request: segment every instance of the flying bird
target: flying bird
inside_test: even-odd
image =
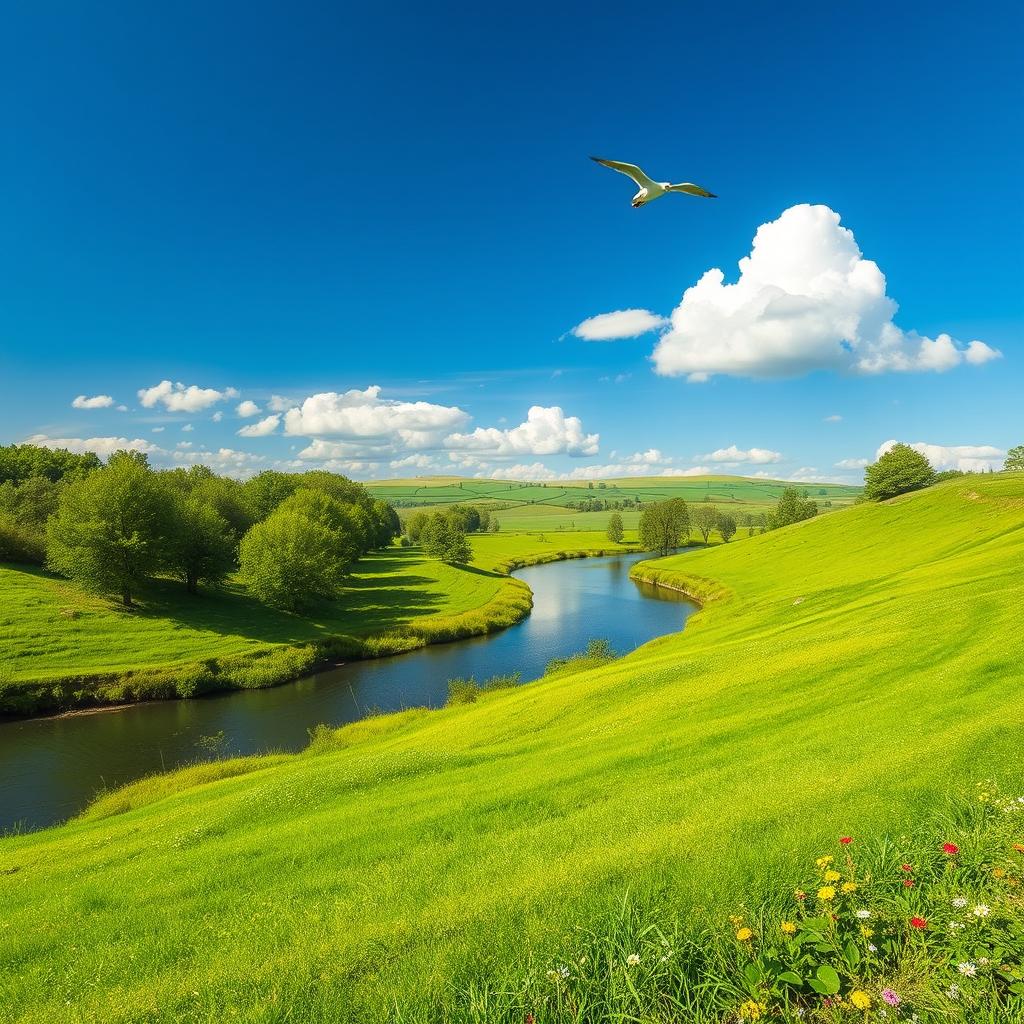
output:
[[[632,208],[637,209],[670,192],[679,192],[706,198],[718,198],[714,194],[697,185],[690,183],[673,184],[668,182],[656,182],[651,179],[636,165],[591,156],[591,160],[628,176],[639,186],[639,190],[632,200]]]

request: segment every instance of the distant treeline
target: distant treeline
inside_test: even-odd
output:
[[[465,535],[471,533],[498,532],[500,524],[488,509],[468,504],[454,504],[430,513],[421,511],[409,516],[405,523],[403,543],[420,544],[426,554],[451,563],[464,563],[471,559],[471,550]]]
[[[397,514],[386,501],[374,498],[364,486],[326,470],[295,474],[265,471],[244,482],[217,475],[204,465],[160,471],[150,467],[144,454],[131,451],[114,452],[105,465],[96,456],[22,445],[0,448],[0,560],[44,565],[93,591],[118,597],[130,606],[141,585],[154,576],[177,577],[193,594],[201,584],[216,585],[236,569],[256,598],[290,610],[318,597],[331,597],[362,554],[389,545],[401,530]]]

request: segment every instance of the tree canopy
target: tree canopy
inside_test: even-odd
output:
[[[1004,470],[1012,471],[1015,470],[1024,470],[1024,445],[1019,445],[1009,449],[1004,464]]]
[[[641,545],[645,550],[655,551],[664,556],[688,541],[690,526],[690,517],[687,504],[683,499],[675,498],[646,505],[641,512],[639,524],[639,533]]]
[[[927,458],[907,444],[897,443],[879,457],[877,461],[866,468],[864,495],[869,500],[881,501],[931,485],[935,480],[935,473]]]

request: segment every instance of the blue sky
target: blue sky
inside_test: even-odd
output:
[[[4,229],[0,257],[0,439],[108,448],[124,439],[148,448],[160,465],[201,460],[235,473],[286,465],[330,466],[366,478],[439,471],[510,475],[716,471],[859,480],[856,465],[892,437],[926,444],[941,464],[998,464],[998,452],[1023,441],[1024,343],[1021,8],[996,2],[977,19],[950,5],[665,5],[647,10],[589,5],[355,5],[187,3],[16,5],[6,11],[0,75],[7,102],[0,173]],[[721,196],[716,201],[673,195],[633,211],[631,181],[586,159],[590,153],[641,164],[655,179],[696,181]],[[591,316],[645,309],[655,330],[638,337],[591,341],[572,331]],[[761,225],[758,256],[740,289],[730,289]]]

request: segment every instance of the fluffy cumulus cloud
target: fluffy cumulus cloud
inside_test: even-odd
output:
[[[846,458],[834,463],[835,467],[840,469],[851,470],[863,469],[869,464],[869,460],[865,458]]]
[[[734,444],[726,448],[722,448],[703,455],[697,456],[698,460],[715,463],[734,464],[746,463],[751,464],[764,464],[781,462],[783,457],[780,452],[754,447],[747,450],[740,449]]]
[[[312,437],[334,437],[366,444],[419,449],[438,447],[447,433],[465,425],[470,418],[462,409],[420,401],[412,402],[380,398],[381,388],[375,385],[362,390],[351,390],[343,393],[329,392],[312,395],[284,414],[285,434]]]
[[[513,428],[503,429],[494,427],[477,428],[470,433],[454,433],[445,438],[444,446],[449,449],[503,457],[522,455],[547,455],[566,454],[572,456],[589,456],[598,453],[599,435],[585,433],[579,417],[566,416],[560,407],[533,406],[529,409],[526,421]]]
[[[269,410],[273,412],[284,412],[291,408],[295,407],[298,403],[286,397],[274,394],[267,403]]]
[[[238,397],[238,391],[232,387],[222,390],[210,388],[202,388],[196,385],[185,385],[180,382],[173,383],[169,380],[163,380],[158,385],[138,390],[138,396],[144,408],[153,408],[160,405],[172,412],[198,412],[224,400]]]
[[[251,400],[243,400],[236,408],[237,415],[242,418],[250,418],[260,414],[261,410],[257,403]]]
[[[751,253],[739,261],[739,280],[728,285],[721,269],[710,269],[682,296],[652,354],[656,373],[701,382],[716,374],[761,378],[794,377],[821,369],[861,373],[945,371],[962,364],[979,365],[999,357],[1000,353],[977,339],[965,345],[942,333],[933,339],[899,327],[892,321],[898,306],[886,293],[886,278],[875,262],[864,258],[851,231],[841,226],[839,215],[826,206],[801,205],[786,209],[777,220],[762,225],[756,232]],[[636,334],[646,323],[658,327],[656,314],[630,310],[593,317],[574,330],[577,336],[608,339]]]
[[[637,337],[665,326],[669,322],[663,317],[644,309],[625,309],[596,315],[586,319],[572,329],[571,333],[577,337],[587,341],[611,341]]]
[[[90,410],[108,408],[114,405],[114,400],[112,396],[102,394],[94,396],[79,395],[74,398],[71,404],[74,409]]]
[[[272,414],[254,423],[246,425],[237,431],[239,436],[252,437],[263,437],[274,433],[279,425],[281,418],[279,414]]]
[[[936,470],[956,470],[980,472],[1001,469],[1006,452],[992,445],[972,445],[946,446],[921,442],[910,443],[912,448],[925,456]],[[879,447],[876,453],[876,459],[893,447],[898,442],[889,439]]]
[[[82,438],[52,438],[44,434],[36,434],[27,438],[25,443],[53,449],[64,449],[77,454],[92,452],[102,458],[107,458],[114,452],[120,450],[133,450],[148,454],[163,453],[162,449],[148,441],[139,438],[131,439],[113,436]]]

